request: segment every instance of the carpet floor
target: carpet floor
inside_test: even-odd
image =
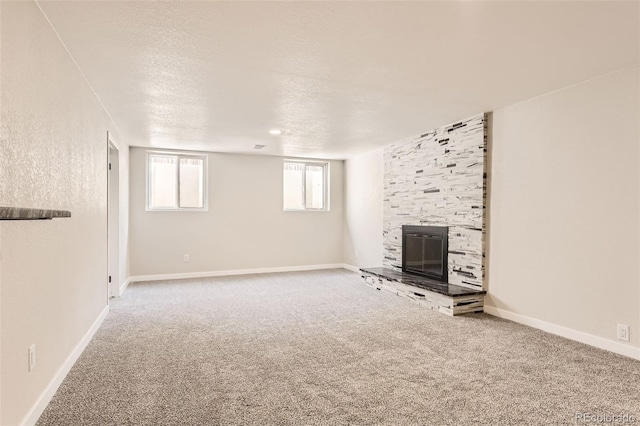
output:
[[[450,318],[388,293],[376,291],[364,285],[357,274],[341,270],[330,270],[132,284],[121,298],[112,300],[110,314],[64,381],[37,424],[44,425],[468,425],[576,424],[577,413],[602,416],[631,415],[640,423],[640,362],[484,314]]]

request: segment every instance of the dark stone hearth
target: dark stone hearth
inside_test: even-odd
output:
[[[487,291],[475,290],[451,284],[445,283],[414,275],[396,271],[388,268],[362,268],[360,271],[393,281],[420,288],[437,293],[451,297],[477,295],[484,295]]]

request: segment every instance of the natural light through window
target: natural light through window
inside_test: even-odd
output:
[[[307,162],[293,161],[285,161],[283,169],[283,190],[284,210],[289,211],[312,210],[328,210],[328,193],[327,189],[328,185],[328,163]]]
[[[189,155],[154,152],[148,152],[148,186],[147,209],[152,210],[207,210],[206,189],[206,175],[207,155]]]

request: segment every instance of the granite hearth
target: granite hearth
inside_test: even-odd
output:
[[[484,298],[486,291],[467,288],[452,284],[440,282],[416,275],[401,272],[388,268],[364,268],[360,270],[364,281],[367,285],[378,290],[384,290],[409,299],[426,307],[451,316],[455,316],[470,313],[476,313],[483,312]]]

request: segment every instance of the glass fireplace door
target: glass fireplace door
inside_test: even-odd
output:
[[[406,269],[422,274],[441,276],[443,272],[443,261],[442,257],[443,249],[443,240],[439,236],[412,234],[406,234],[406,252],[405,265]]]

